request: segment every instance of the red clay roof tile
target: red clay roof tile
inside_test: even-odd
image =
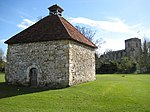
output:
[[[25,43],[38,42],[48,41],[59,40],[65,40],[67,39],[76,41],[86,45],[90,46],[94,48],[96,48],[96,46],[82,34],[73,26],[67,21],[62,17],[57,15],[49,15],[28,28],[17,34],[6,41],[4,42],[7,44]]]

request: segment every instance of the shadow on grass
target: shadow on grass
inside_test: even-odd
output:
[[[20,95],[27,94],[31,93],[40,92],[48,90],[51,90],[48,88],[38,88],[24,87],[20,86],[8,85],[7,83],[3,82],[1,82],[0,85],[0,99],[3,98],[4,98]]]

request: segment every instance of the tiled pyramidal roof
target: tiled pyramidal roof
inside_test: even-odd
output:
[[[50,12],[50,15],[42,19],[33,25],[19,33],[12,37],[6,41],[4,42],[7,44],[27,43],[36,42],[52,41],[55,40],[73,40],[83,44],[87,45],[91,47],[96,48],[96,46],[88,39],[82,34],[72,25],[65,19],[61,16],[63,9],[56,5],[53,5],[53,6],[49,8]]]

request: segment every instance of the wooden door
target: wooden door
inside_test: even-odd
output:
[[[32,87],[36,87],[37,85],[37,69],[36,68],[32,68],[31,70],[30,68],[30,76],[29,74],[30,78],[30,86]]]

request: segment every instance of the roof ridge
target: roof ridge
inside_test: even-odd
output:
[[[69,35],[69,36],[71,40],[71,34],[70,33],[64,24],[61,19],[61,18],[65,19],[61,16],[57,16],[62,24],[63,24],[63,26],[68,35]]]
[[[60,21],[63,25],[63,26],[70,37],[71,37],[71,34],[70,33],[64,24],[61,19],[61,18],[65,19],[63,17],[59,17]]]

